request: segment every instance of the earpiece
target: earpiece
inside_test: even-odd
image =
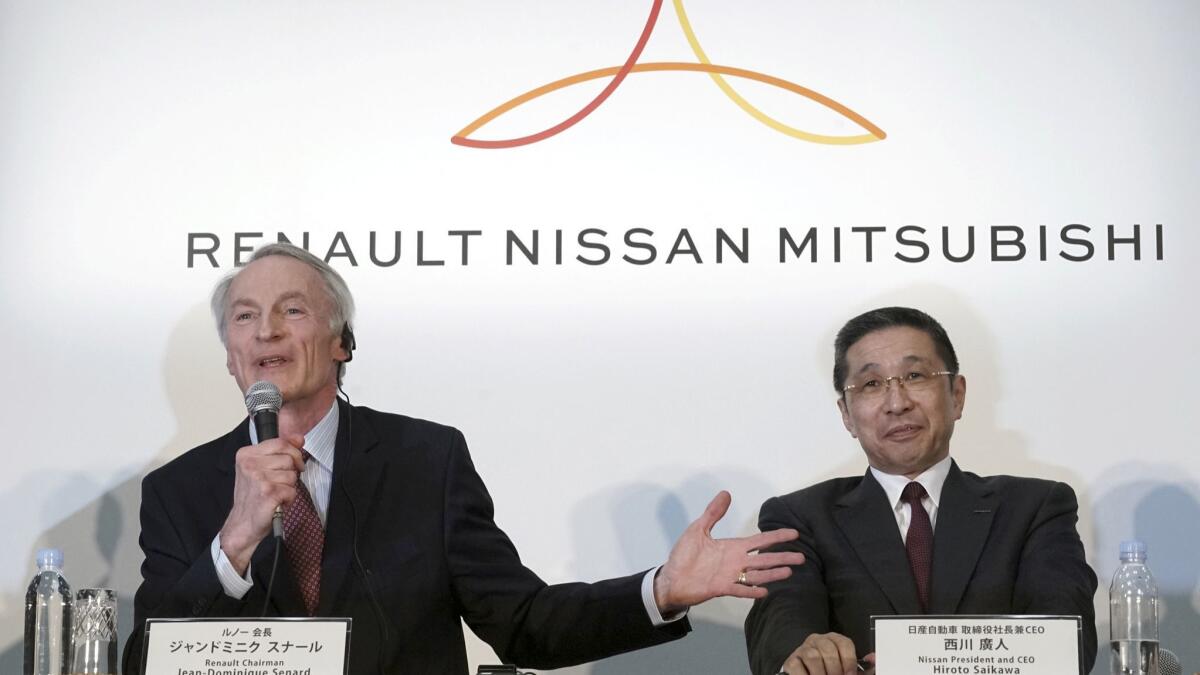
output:
[[[341,344],[347,356],[344,362],[348,362],[352,360],[353,356],[353,352],[356,347],[356,343],[354,334],[349,323],[345,323],[341,335]]]

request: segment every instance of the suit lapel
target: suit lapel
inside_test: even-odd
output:
[[[969,481],[953,461],[943,488],[938,506],[931,574],[930,613],[952,614],[956,611],[986,543],[999,502],[987,487]]]
[[[382,454],[369,452],[378,442],[377,436],[365,417],[339,399],[339,424],[335,452],[334,467],[321,568],[321,581],[317,615],[328,616],[337,602],[347,574],[354,562],[354,528],[362,523],[373,504],[378,485],[386,473],[382,464]],[[353,505],[348,499],[347,494],[354,495]]]
[[[252,557],[252,576],[256,586],[265,594],[269,584],[276,544],[280,547],[279,554],[279,562],[271,592],[270,605],[275,608],[278,616],[304,617],[308,615],[293,573],[288,562],[288,557],[281,539],[277,544],[271,535],[261,541]]]
[[[834,519],[863,565],[887,598],[896,614],[921,614],[915,583],[893,513],[887,502],[886,494],[868,469],[862,481],[838,501],[833,513]]]

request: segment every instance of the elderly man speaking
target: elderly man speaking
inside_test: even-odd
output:
[[[230,373],[244,392],[259,380],[273,383],[282,394],[277,438],[260,440],[247,419],[225,435],[187,452],[144,478],[141,508],[142,583],[135,597],[134,631],[124,651],[124,673],[140,672],[144,621],[149,617],[320,616],[354,619],[349,673],[464,675],[468,668],[460,620],[491,645],[506,663],[553,669],[677,639],[688,632],[685,608],[717,596],[763,597],[763,585],[786,578],[804,556],[794,552],[756,554],[756,550],[793,539],[797,533],[787,529],[739,539],[715,540],[709,532],[728,507],[730,496],[722,491],[677,541],[665,564],[648,572],[600,582],[548,585],[522,564],[512,543],[493,521],[493,504],[458,430],[434,423],[351,405],[335,396],[354,347],[352,297],[342,278],[325,262],[287,243],[257,249],[250,263],[217,285],[212,302]],[[272,519],[283,507],[283,563],[268,597],[273,549]]]

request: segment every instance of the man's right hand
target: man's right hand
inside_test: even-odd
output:
[[[296,484],[305,463],[301,451],[304,440],[302,436],[291,436],[264,441],[256,445],[243,447],[236,453],[233,504],[219,535],[221,548],[238,574],[244,575],[254,551],[262,539],[270,532],[275,508],[289,504],[297,495]]]
[[[854,643],[846,636],[831,632],[824,634],[810,634],[805,640],[785,661],[782,672],[792,675],[853,675],[859,673]]]

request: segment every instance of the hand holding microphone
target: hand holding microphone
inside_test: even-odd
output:
[[[282,401],[279,390],[270,382],[257,382],[246,391],[246,403],[258,436],[258,443],[238,450],[235,461],[235,478],[232,507],[220,533],[221,548],[239,573],[244,573],[257,544],[273,530],[277,537],[282,533],[282,508],[295,499],[297,480],[305,465],[300,449],[304,442],[303,436],[278,438],[278,414]]]
[[[282,394],[274,384],[268,381],[258,381],[249,387],[245,394],[245,405],[255,427],[258,443],[278,438],[278,413],[283,404]],[[281,538],[283,534],[282,515],[282,505],[276,505],[272,516],[272,531],[274,537]]]

